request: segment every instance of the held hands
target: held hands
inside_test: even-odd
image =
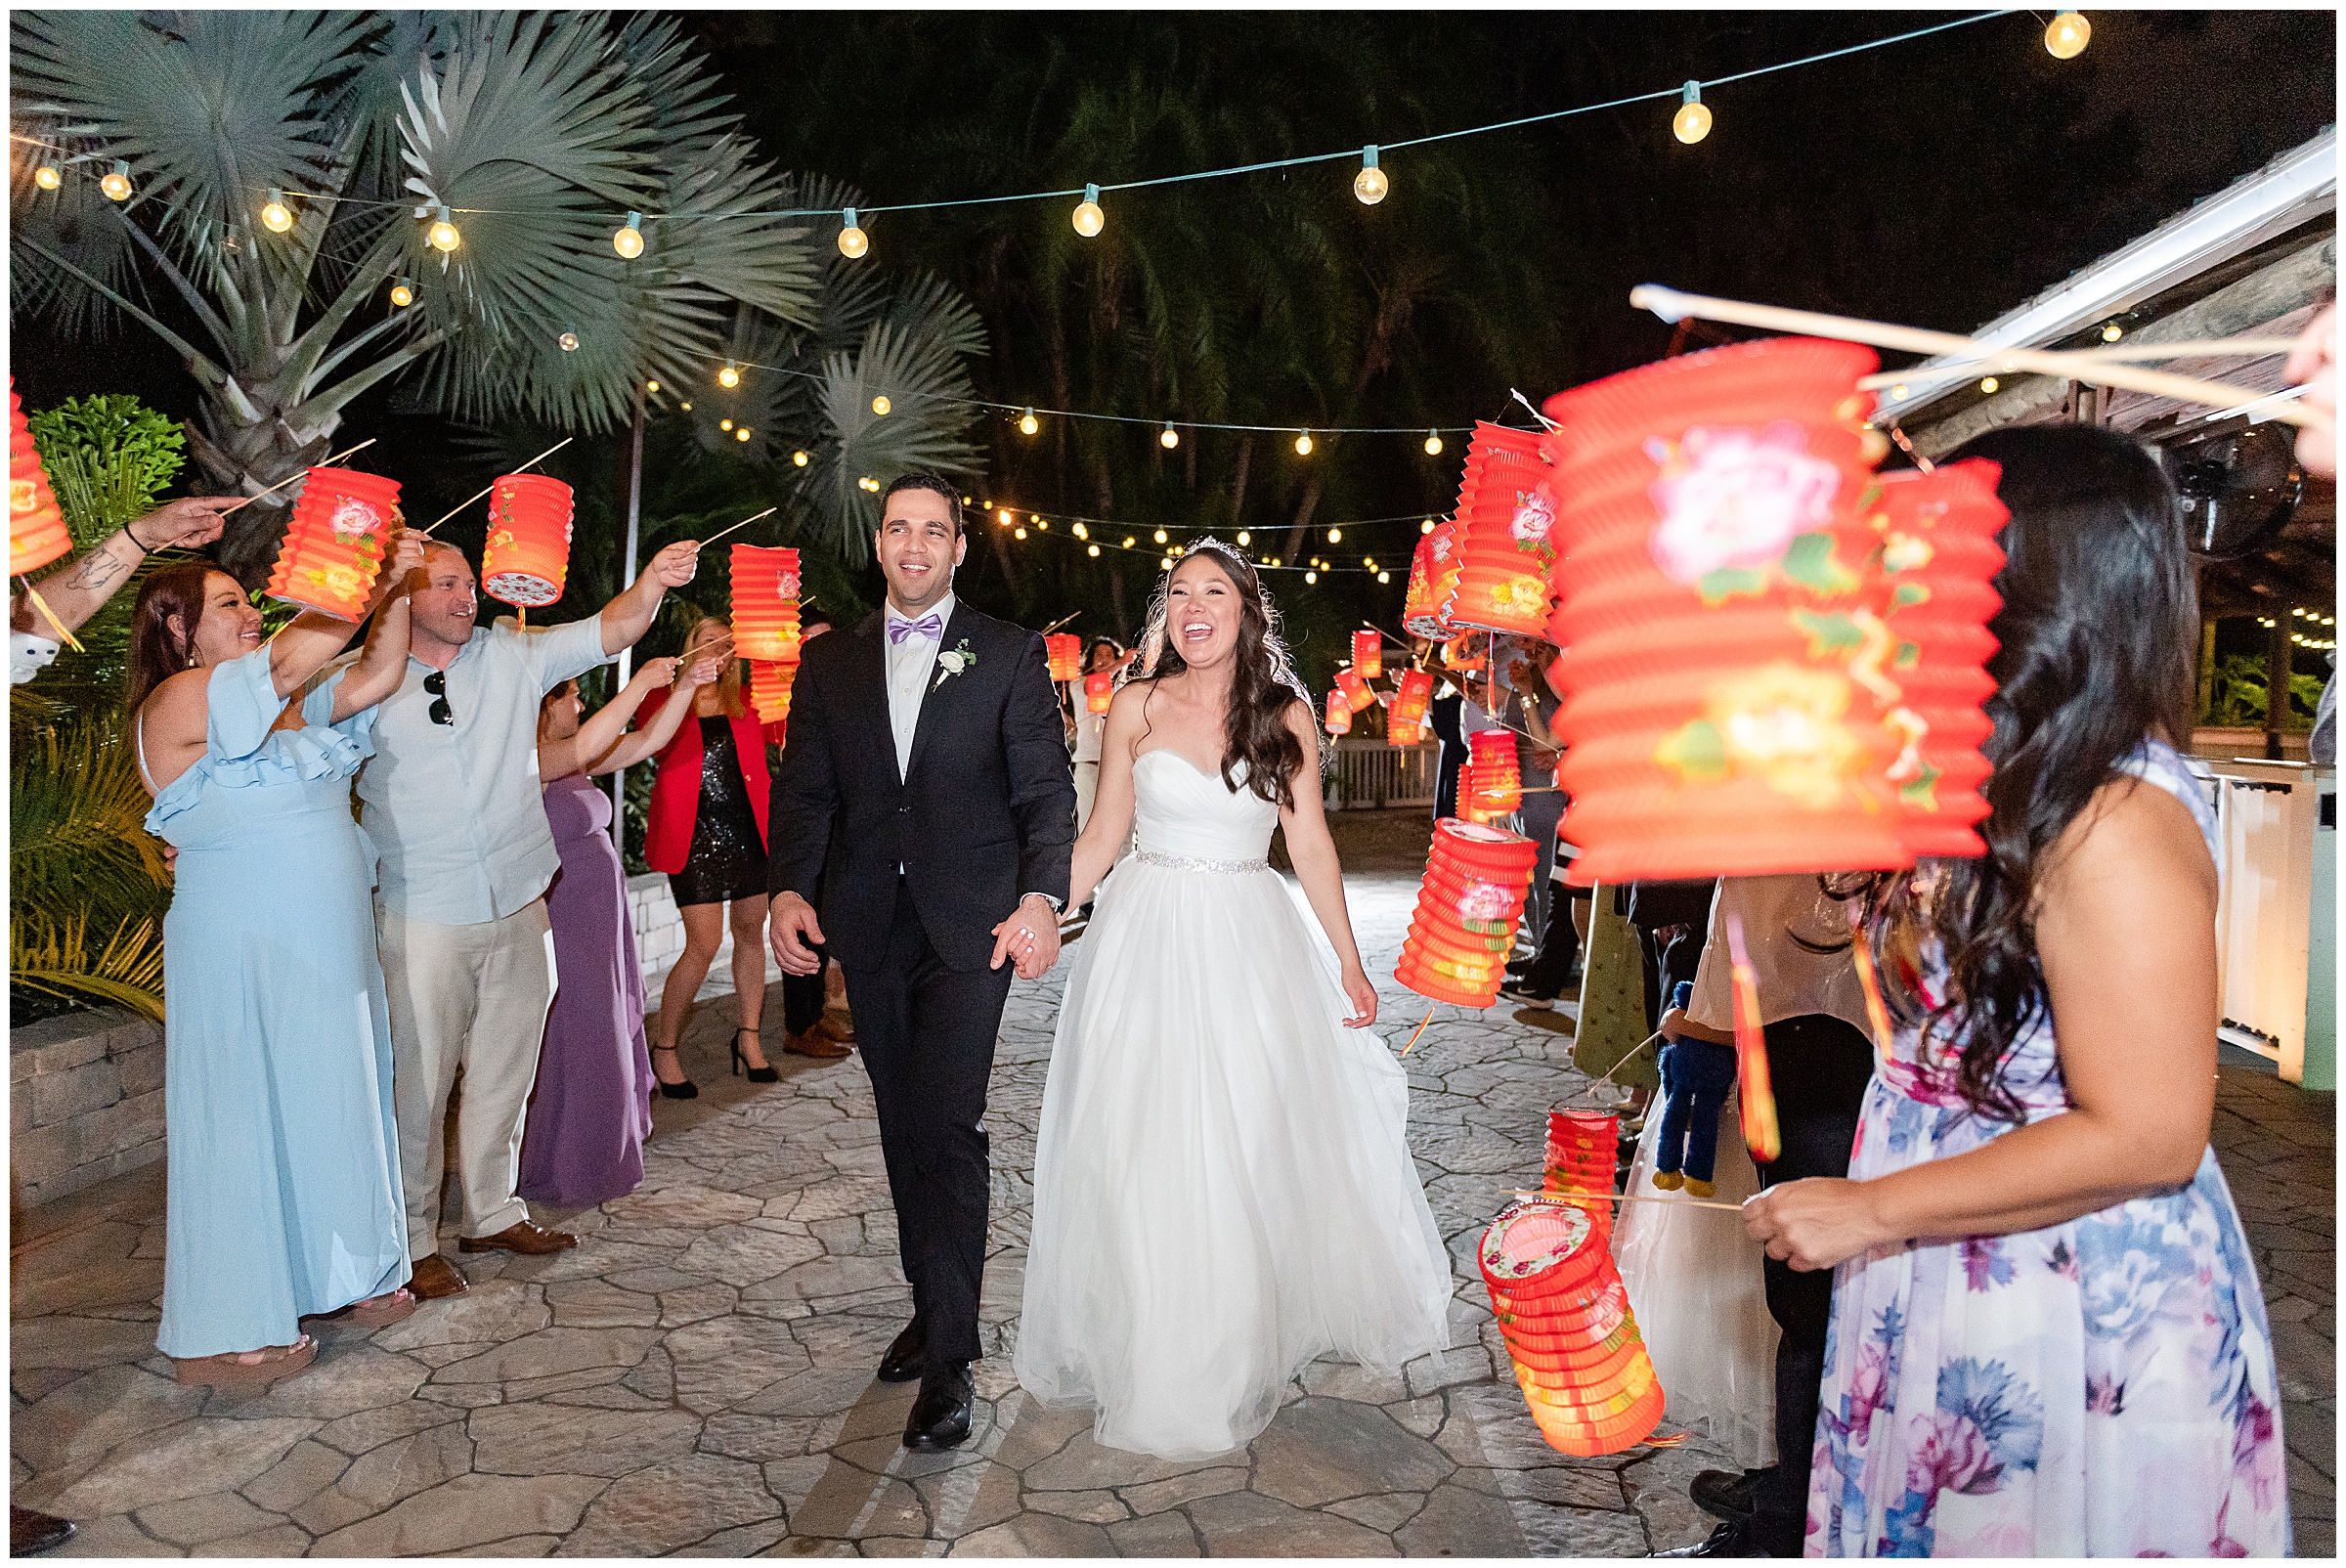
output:
[[[1373,986],[1358,963],[1346,965],[1341,976],[1341,984],[1353,1014],[1344,1020],[1344,1026],[1351,1028],[1365,1028],[1374,1024],[1378,1015],[1378,998]]]
[[[697,571],[699,544],[693,541],[681,541],[664,547],[653,558],[645,574],[660,584],[664,589],[678,588],[692,582]]]
[[[1764,1191],[1745,1202],[1742,1213],[1749,1236],[1763,1243],[1767,1255],[1803,1272],[1827,1270],[1882,1242],[1896,1240],[1879,1220],[1870,1183],[1844,1179],[1818,1178],[1789,1182]]]
[[[1013,961],[1018,978],[1032,980],[1054,967],[1061,948],[1058,918],[1041,895],[1027,895],[1013,914],[991,930],[997,940],[988,968],[999,969],[1007,957]]]
[[[814,975],[821,966],[821,961],[808,944],[819,944],[825,941],[814,909],[795,892],[774,895],[769,906],[769,944],[780,967],[788,974],[804,977]]]
[[[241,503],[243,498],[229,496],[176,498],[136,520],[127,528],[133,543],[148,551],[169,548],[193,548],[218,540],[226,524],[221,513]]]

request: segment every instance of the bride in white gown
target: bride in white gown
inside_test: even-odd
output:
[[[1063,1002],[1037,1139],[1032,1229],[1015,1365],[1021,1384],[1047,1405],[1095,1407],[1100,1444],[1180,1459],[1242,1448],[1272,1420],[1290,1377],[1323,1354],[1388,1369],[1446,1345],[1451,1267],[1406,1143],[1407,1075],[1372,1024],[1377,1005],[1351,934],[1337,857],[1321,811],[1318,734],[1252,568],[1217,542],[1199,541],[1165,579],[1153,627],[1154,674],[1119,690],[1108,715],[1094,814],[1074,849],[1071,905],[1082,904],[1138,824],[1138,849],[1100,889]],[[1279,824],[1325,944],[1264,855]]]

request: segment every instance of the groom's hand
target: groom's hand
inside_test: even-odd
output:
[[[804,898],[794,893],[783,893],[772,900],[769,913],[769,943],[776,960],[785,973],[801,977],[816,974],[822,962],[807,944],[825,941],[814,910]]]
[[[989,967],[998,970],[1008,957],[1020,979],[1035,979],[1055,965],[1060,949],[1058,917],[1047,900],[1039,895],[1027,895],[1011,915],[992,929],[997,942]]]

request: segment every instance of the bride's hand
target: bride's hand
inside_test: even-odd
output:
[[[1376,991],[1363,970],[1357,966],[1347,966],[1342,976],[1341,984],[1354,1013],[1344,1021],[1345,1027],[1362,1028],[1374,1024],[1378,1014],[1378,1000]]]

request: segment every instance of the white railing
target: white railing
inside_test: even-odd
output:
[[[1338,737],[1333,740],[1334,761],[1328,774],[1326,799],[1329,809],[1371,809],[1406,806],[1431,806],[1435,801],[1439,745],[1396,747],[1381,739]]]

